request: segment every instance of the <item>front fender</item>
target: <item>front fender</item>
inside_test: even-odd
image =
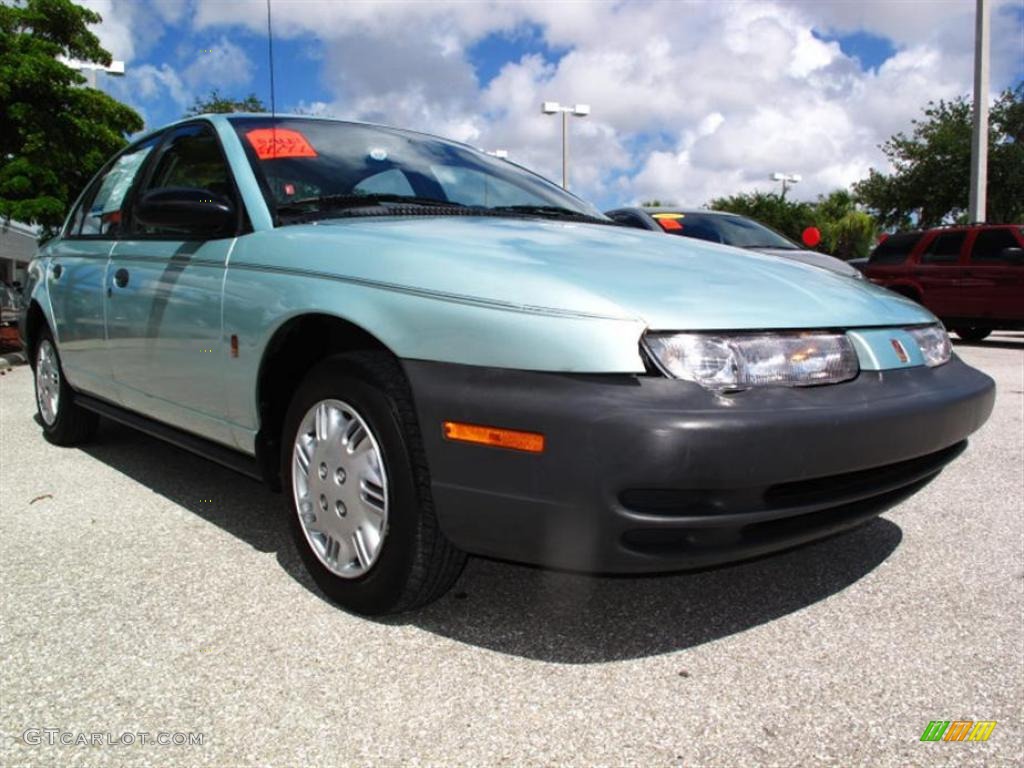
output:
[[[243,248],[233,253],[224,282],[223,317],[225,338],[238,337],[238,358],[231,361],[226,377],[230,419],[241,426],[256,428],[257,404],[253,386],[268,343],[285,323],[305,314],[331,315],[355,325],[378,339],[399,358],[538,371],[584,373],[642,373],[645,369],[638,344],[646,326],[640,320],[587,315],[540,307],[526,307],[409,289],[397,284],[383,284],[246,261]]]

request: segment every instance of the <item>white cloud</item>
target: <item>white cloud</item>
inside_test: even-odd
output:
[[[229,89],[234,86],[247,84],[252,80],[253,63],[242,49],[222,35],[217,43],[200,47],[194,61],[183,70],[183,79],[195,90],[212,87],[223,89]]]

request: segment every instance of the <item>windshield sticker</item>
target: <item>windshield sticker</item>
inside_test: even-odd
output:
[[[318,157],[316,152],[302,133],[296,130],[280,128],[250,130],[246,134],[246,138],[256,151],[257,157],[261,160],[302,157]]]
[[[383,161],[387,159],[388,155],[387,150],[382,148],[377,147],[370,150],[369,155],[373,160],[379,161]]]
[[[661,217],[657,217],[657,221],[664,231],[668,231],[683,230],[683,225],[677,218]]]
[[[663,212],[652,214],[652,217],[659,220],[667,219],[668,220],[673,220],[685,218],[685,214],[679,213]]]

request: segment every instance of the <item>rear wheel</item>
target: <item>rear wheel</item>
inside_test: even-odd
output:
[[[47,439],[57,445],[70,446],[86,442],[92,438],[98,424],[98,416],[77,406],[73,400],[73,392],[64,376],[56,346],[49,329],[44,329],[40,334],[35,347],[34,369],[37,410]]]
[[[983,327],[964,327],[960,328],[955,328],[954,331],[962,340],[970,342],[975,342],[983,340],[989,336],[992,329]]]
[[[296,392],[285,420],[282,467],[295,541],[306,566],[319,587],[341,607],[363,614],[387,614],[415,608],[440,597],[458,577],[467,558],[442,535],[433,510],[428,472],[408,386],[399,365],[386,354],[365,352],[334,356],[313,368]]]

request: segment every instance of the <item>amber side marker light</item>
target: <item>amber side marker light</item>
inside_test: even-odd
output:
[[[545,439],[543,434],[505,429],[494,427],[457,422],[445,421],[443,425],[444,436],[451,440],[504,448],[534,453],[543,453],[545,445]]]

